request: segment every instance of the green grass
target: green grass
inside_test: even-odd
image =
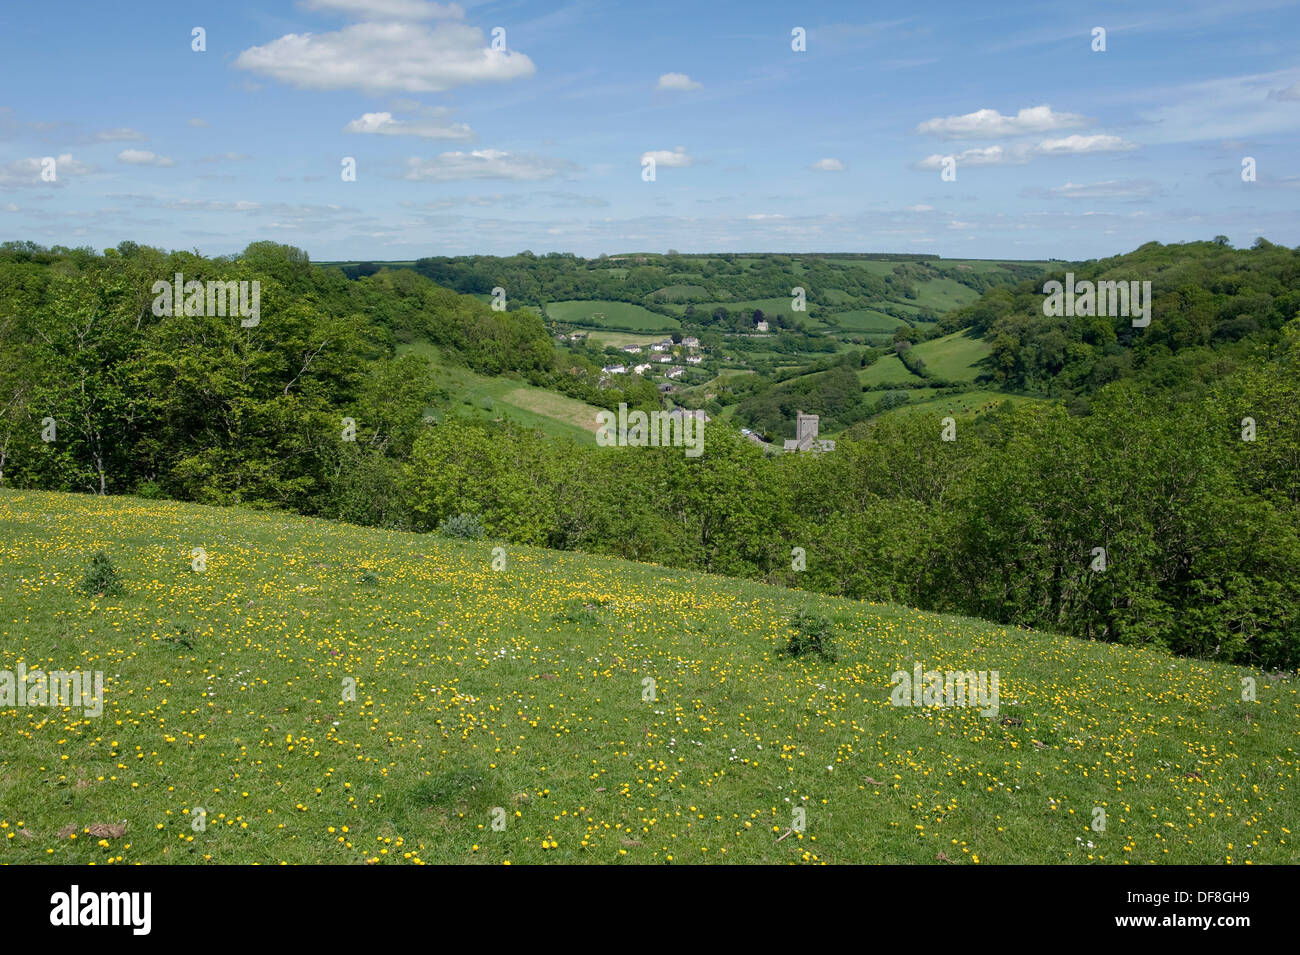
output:
[[[549,303],[546,308],[548,319],[552,321],[596,327],[612,330],[640,332],[671,331],[680,329],[680,322],[675,319],[652,312],[639,305],[622,302],[594,300],[590,301],[570,301]]]
[[[398,346],[399,353],[415,352],[429,359],[433,365],[435,383],[449,395],[427,411],[436,420],[448,414],[494,420],[506,417],[523,425],[557,437],[570,437],[580,441],[591,441],[596,425],[596,414],[600,409],[579,400],[531,385],[521,380],[502,376],[484,376],[464,367],[443,361],[437,348],[428,342]]]
[[[941,313],[970,303],[979,298],[979,293],[955,280],[947,278],[939,278],[916,284],[917,298],[905,300],[915,305]]]
[[[872,274],[883,277],[892,274],[899,262],[893,261],[846,259],[830,257],[825,260],[827,263],[836,264],[855,269],[862,269]]]
[[[910,404],[921,403],[927,401],[935,396],[936,388],[899,388],[899,392],[907,396]],[[875,402],[888,391],[875,391],[865,395],[868,402]],[[897,409],[889,409],[892,411]]]
[[[908,323],[893,316],[871,309],[857,309],[828,315],[826,319],[828,324],[845,332],[856,333],[876,332],[881,333],[892,333],[895,329]]]
[[[1014,395],[988,390],[972,390],[953,395],[930,397],[926,400],[921,400],[923,396],[933,395],[933,389],[919,389],[920,394],[914,394],[910,403],[891,410],[887,414],[928,414],[939,418],[950,415],[958,417],[984,413],[1004,404],[1013,405],[1043,400],[1027,396]]]
[[[956,266],[960,269],[983,273],[1003,271],[1007,262],[1012,260],[953,259],[946,259],[941,263],[946,266]],[[1051,268],[1054,264],[1045,260],[1014,260],[1016,265],[1032,265],[1037,266],[1044,272]]]
[[[919,383],[922,379],[910,372],[896,355],[890,354],[880,358],[858,373],[859,381],[864,385],[874,385],[904,383],[906,382]]]
[[[0,657],[4,668],[103,670],[103,715],[38,707],[0,708],[0,863],[629,863],[756,862],[1158,863],[1293,862],[1297,803],[1297,681],[1164,654],[589,556],[507,545],[505,570],[492,571],[494,541],[463,542],[235,509],[0,490]],[[999,671],[999,714],[993,719],[971,708],[891,706],[891,673],[925,669]],[[839,662],[781,655],[798,609],[829,619]],[[122,597],[84,597],[76,588],[91,554],[105,548],[128,589]],[[100,841],[87,826],[123,822],[125,835]],[[1242,702],[1242,677],[1257,680],[1258,702]],[[190,551],[206,548],[206,571],[191,571]],[[796,807],[805,809],[806,831],[789,833]],[[1108,814],[1104,833],[1089,828],[1096,807]],[[197,806],[206,809],[206,830],[191,826]]]
[[[991,347],[985,340],[971,336],[965,330],[939,338],[920,343],[913,347],[913,352],[922,358],[928,372],[951,381],[972,381],[984,370],[978,364],[991,352]]]

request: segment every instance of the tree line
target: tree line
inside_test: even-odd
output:
[[[1167,647],[1177,653],[1263,666],[1300,665],[1300,480],[1300,318],[1277,319],[1291,292],[1278,289],[1264,312],[1249,277],[1207,271],[1203,281],[1216,298],[1237,287],[1264,321],[1258,331],[1218,347],[1193,339],[1162,363],[1143,357],[1144,378],[1130,375],[1087,391],[1086,409],[1046,400],[1006,406],[955,422],[955,440],[945,440],[938,414],[888,415],[851,426],[831,453],[770,456],[722,423],[706,426],[704,455],[688,459],[679,448],[608,448],[545,436],[510,423],[424,420],[440,389],[427,361],[399,350],[401,341],[427,340],[470,368],[540,381],[571,381],[608,406],[617,398],[655,408],[657,395],[597,389],[581,353],[556,354],[538,317],[527,310],[497,312],[407,269],[348,280],[339,270],[314,268],[299,249],[256,242],[238,256],[214,259],[126,244],[104,252],[9,243],[0,248],[0,485],[279,508],[362,524],[429,532],[456,515],[472,514],[498,539],[624,557],[872,600],[889,601],[1113,642]],[[153,314],[151,285],[177,273],[188,279],[261,282],[261,322],[244,328],[236,317]],[[809,397],[852,405],[861,396],[850,364],[831,362],[820,373],[773,387],[775,406],[755,405],[753,413],[787,415]],[[1280,271],[1294,252],[1258,249],[1233,254],[1275,256]]]

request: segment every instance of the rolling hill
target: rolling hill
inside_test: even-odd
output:
[[[104,671],[103,717],[68,709],[0,704],[0,861],[8,863],[434,863],[623,862],[936,863],[1285,863],[1295,861],[1297,683],[1246,669],[944,616],[578,554],[346,526],[314,519],[158,501],[0,490],[0,654],[4,669]],[[891,677],[914,669],[998,672],[1000,709],[988,717],[969,707],[891,706]],[[799,608],[830,623],[839,661],[781,655]],[[92,553],[104,549],[127,587],[123,596],[85,596],[76,587]],[[121,837],[96,836],[96,822],[125,825]],[[1257,681],[1258,701],[1243,703],[1243,678]],[[201,572],[192,564],[194,547],[207,552]]]

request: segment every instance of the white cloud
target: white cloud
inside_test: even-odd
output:
[[[657,85],[657,89],[662,90],[688,91],[702,88],[702,84],[691,79],[686,73],[669,72],[660,76]]]
[[[1099,134],[1086,136],[1075,135],[1057,139],[1044,140],[1035,145],[1023,143],[1005,147],[1000,145],[969,149],[953,155],[958,166],[1023,164],[1038,156],[1053,155],[1069,155],[1102,152],[1125,151],[1137,148],[1135,144],[1112,135]],[[933,169],[942,168],[946,155],[932,154],[917,164],[917,168]]]
[[[1224,140],[1253,140],[1258,137],[1292,132],[1296,129],[1297,112],[1288,105],[1280,107],[1300,92],[1300,69],[1292,67],[1274,72],[1233,77],[1141,91],[1138,96],[1165,104],[1141,112],[1141,118],[1150,125],[1142,128],[1142,140],[1147,145]]]
[[[558,191],[551,191],[540,194],[552,200],[551,206],[558,208],[608,208],[611,202],[601,197]]]
[[[476,194],[450,197],[424,202],[401,201],[400,206],[420,212],[438,212],[462,206],[485,207],[500,206],[508,208],[522,208],[530,202],[530,196],[518,193],[512,194],[493,193],[480,195]]]
[[[469,140],[475,138],[474,132],[468,125],[461,123],[446,125],[429,122],[412,122],[394,118],[390,112],[364,113],[360,118],[350,121],[344,128],[343,132],[350,133],[389,135],[405,135],[436,139]]]
[[[841,160],[833,158],[822,158],[811,165],[812,170],[827,172],[837,172],[844,171],[846,167]]]
[[[1289,87],[1282,89],[1270,90],[1267,98],[1283,101],[1295,101],[1300,100],[1300,81],[1298,81]]]
[[[1125,141],[1118,136],[1103,134],[1083,136],[1075,134],[1064,138],[1044,140],[1035,147],[1035,152],[1042,155],[1057,154],[1070,154],[1129,150],[1136,148],[1136,144]]]
[[[1078,183],[1068,182],[1061,186],[1046,190],[1048,196],[1059,198],[1095,199],[1126,199],[1145,198],[1160,194],[1162,190],[1159,184],[1150,180],[1109,180],[1092,183]]]
[[[251,160],[251,155],[233,152],[227,152],[222,154],[201,157],[198,161],[206,163],[221,162],[233,162]]]
[[[99,142],[133,141],[146,140],[146,136],[138,131],[127,127],[120,127],[98,131],[94,137],[94,141]]]
[[[72,158],[72,154],[62,154],[56,157],[34,157],[16,160],[4,165],[0,166],[0,188],[7,188],[43,185],[59,185],[68,178],[89,175],[95,168]],[[45,158],[54,158],[55,181],[49,184],[41,178]]]
[[[904,211],[918,213],[926,213],[935,211],[935,207],[927,204],[919,204],[904,207]]]
[[[1029,156],[1028,146],[1013,150],[998,146],[969,149],[952,155],[959,167],[965,165],[996,165],[1026,162]],[[941,168],[948,157],[940,154],[932,154],[917,164],[919,168],[930,169]]]
[[[131,197],[141,204],[173,210],[191,212],[200,211],[235,212],[247,212],[256,211],[261,208],[260,203],[248,200],[236,200],[232,201],[188,199],[154,200],[150,197]]]
[[[201,118],[191,118],[188,122],[189,126],[199,128],[204,128],[209,126],[209,123],[205,120]]]
[[[686,153],[685,147],[677,146],[672,151],[664,150],[648,151],[643,153],[641,159],[652,158],[657,166],[672,167],[687,167],[693,165],[694,159]]]
[[[463,19],[465,10],[455,3],[445,4],[420,0],[301,0],[301,6],[306,9],[357,16],[370,20]]]
[[[357,23],[330,34],[287,34],[267,44],[245,50],[236,58],[234,66],[267,76],[300,88],[324,90],[356,89],[373,94],[392,92],[438,92],[473,83],[513,80],[535,74],[535,65],[525,54],[507,50],[494,50],[485,45],[483,31],[467,24],[443,22],[432,28],[419,23]]]
[[[504,179],[534,181],[548,179],[570,171],[575,167],[567,161],[490,149],[467,152],[446,152],[430,159],[411,157],[406,160],[406,171],[403,178],[413,181],[449,181],[475,179]]]
[[[1053,112],[1049,105],[1022,108],[1015,116],[1004,115],[993,109],[981,109],[965,115],[933,118],[917,125],[916,133],[951,138],[996,138],[1090,126],[1091,121],[1079,114]]]
[[[167,157],[157,155],[151,151],[143,150],[128,149],[117,153],[117,159],[124,163],[136,165],[148,165],[162,167],[174,166],[174,160]]]

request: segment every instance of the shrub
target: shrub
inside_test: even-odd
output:
[[[194,635],[188,627],[183,625],[174,625],[175,633],[161,637],[160,641],[175,648],[194,649],[194,644],[193,639]]]
[[[444,536],[461,539],[476,540],[482,538],[487,534],[478,515],[466,513],[460,513],[447,518],[439,525],[438,530]]]
[[[590,625],[599,623],[603,615],[604,601],[598,598],[591,600],[580,598],[574,598],[567,602],[561,610],[552,616],[555,621],[561,623],[572,623]]]
[[[801,609],[791,618],[791,625],[795,631],[788,641],[785,652],[789,655],[796,658],[806,654],[816,654],[827,662],[836,662],[837,654],[832,633],[833,625],[830,620],[824,617],[811,614],[805,609]]]
[[[80,584],[80,588],[87,596],[119,596],[127,593],[110,559],[104,551],[100,550],[93,555],[86,573]]]
[[[166,495],[161,487],[157,482],[150,480],[139,482],[132,493],[136,496],[148,500],[159,500],[165,498]]]

